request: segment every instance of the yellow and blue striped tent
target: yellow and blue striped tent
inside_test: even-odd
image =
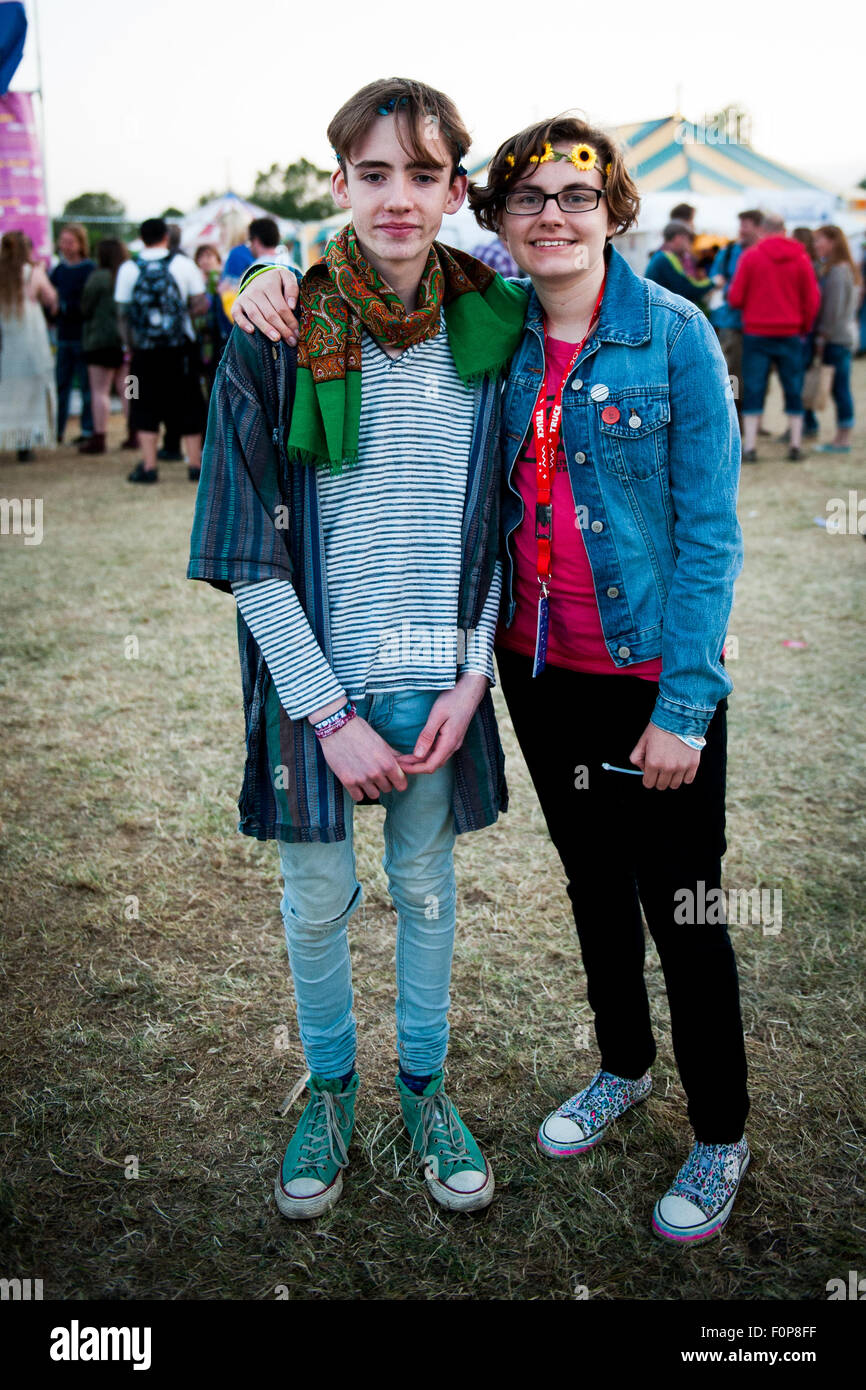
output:
[[[624,150],[627,164],[642,196],[654,192],[716,194],[753,192],[757,195],[769,190],[806,191],[821,187],[780,164],[756,153],[746,142],[728,138],[725,131],[687,121],[679,114],[617,127],[614,134]]]

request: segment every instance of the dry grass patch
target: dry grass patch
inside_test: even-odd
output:
[[[127,487],[125,458],[82,459],[67,449],[25,468],[0,458],[0,493],[44,497],[45,541],[36,548],[2,536],[3,897],[3,1272],[44,1278],[46,1298],[269,1298],[280,1283],[300,1298],[568,1299],[580,1283],[601,1299],[823,1299],[825,1282],[863,1264],[863,977],[860,934],[864,804],[860,747],[863,539],[830,535],[811,519],[861,483],[863,440],[851,455],[785,464],[781,445],[764,446],[767,462],[744,472],[741,510],[748,552],[730,631],[738,640],[731,714],[728,887],[782,889],[783,931],[774,937],[757,925],[736,927],[753,1101],[749,1130],[755,1159],[732,1221],[719,1243],[693,1251],[668,1250],[651,1239],[648,1215],[691,1143],[656,956],[646,966],[660,1042],[653,1097],[584,1163],[552,1165],[532,1145],[539,1117],[592,1074],[596,1052],[575,1050],[576,1031],[591,1019],[561,874],[498,693],[513,807],[494,829],[458,841],[459,923],[448,1083],[496,1168],[497,1200],[478,1218],[451,1218],[432,1205],[408,1160],[393,1083],[393,916],[381,867],[381,811],[360,811],[355,841],[366,900],[352,927],[362,1080],[353,1160],[342,1201],[322,1222],[292,1227],[275,1212],[270,1186],[293,1119],[275,1113],[302,1069],[281,926],[275,849],[234,835],[243,735],[232,602],[183,579],[194,492],[179,464],[152,490]],[[126,638],[138,638],[138,659],[125,658]],[[862,412],[866,371],[855,364]]]

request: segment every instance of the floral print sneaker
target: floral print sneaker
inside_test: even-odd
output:
[[[667,1192],[655,1205],[652,1221],[653,1232],[661,1238],[677,1243],[692,1243],[709,1238],[719,1233],[728,1220],[742,1179],[749,1165],[750,1152],[745,1136],[735,1144],[712,1145],[696,1143]]]
[[[588,1086],[573,1096],[545,1118],[538,1131],[537,1143],[542,1152],[554,1158],[566,1158],[582,1153],[598,1144],[603,1138],[610,1124],[630,1108],[646,1099],[652,1088],[650,1072],[635,1080],[622,1078],[605,1071],[598,1071]]]

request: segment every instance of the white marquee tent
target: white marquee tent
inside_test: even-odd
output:
[[[245,240],[249,221],[259,217],[273,217],[272,213],[230,191],[194,209],[179,221],[182,249],[192,255],[200,244],[209,243],[216,245],[224,258],[233,246]],[[301,224],[291,220],[275,218],[283,240],[291,244],[296,240]]]

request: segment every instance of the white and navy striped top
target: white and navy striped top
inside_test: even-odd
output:
[[[362,391],[358,462],[332,478],[323,468],[317,477],[324,537],[333,665],[327,663],[290,582],[278,580],[232,585],[240,610],[261,649],[285,710],[295,720],[338,699],[388,691],[450,688],[463,670],[482,671],[494,683],[492,651],[501,586],[499,563],[476,631],[459,634],[456,627],[461,563],[461,530],[475,412],[475,392],[461,382],[453,363],[443,317],[439,334],[390,359],[366,331],[362,343]]]

